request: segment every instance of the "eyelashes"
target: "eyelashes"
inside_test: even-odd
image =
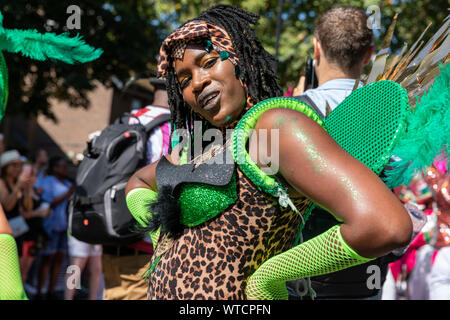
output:
[[[190,80],[190,77],[187,77],[185,78],[179,83],[181,90],[184,90],[187,86]]]
[[[215,58],[208,59],[205,63],[203,67],[207,69],[212,68],[210,67],[214,66],[218,59],[218,57],[213,57]]]
[[[211,57],[205,61],[201,67],[205,69],[209,69],[213,67],[216,63],[218,61],[219,57]],[[182,91],[183,90],[189,85],[189,84],[191,80],[192,76],[188,76],[184,78],[183,79],[179,84]]]

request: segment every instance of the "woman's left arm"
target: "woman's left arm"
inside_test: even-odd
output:
[[[285,281],[305,277],[332,272],[355,265],[385,254],[396,248],[405,246],[411,238],[412,226],[408,213],[396,197],[373,172],[342,149],[321,127],[308,117],[296,111],[287,109],[273,109],[263,113],[256,126],[256,133],[261,129],[266,130],[268,137],[267,150],[278,150],[278,154],[269,154],[272,168],[278,168],[279,173],[297,192],[306,196],[330,212],[343,222],[340,226],[336,226],[315,238],[265,262],[249,280],[247,291],[249,298],[285,298],[287,293],[279,291],[277,295],[263,294],[263,286],[268,291],[282,290]],[[298,270],[284,270],[278,274],[269,267],[273,264],[284,264],[287,259],[293,259]],[[271,130],[278,130],[278,148],[271,148]],[[317,261],[316,267],[312,261]]]

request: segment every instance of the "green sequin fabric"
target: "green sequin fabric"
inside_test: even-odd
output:
[[[179,199],[181,206],[181,215],[180,219],[182,224],[191,227],[196,226],[216,216],[223,211],[237,200],[236,179],[236,174],[235,172],[229,184],[225,186],[215,186],[198,183],[186,183],[181,186],[180,196]]]
[[[339,106],[334,109],[326,119],[326,126],[329,133],[338,144],[351,155],[363,163],[375,173],[380,174],[392,155],[392,151],[405,129],[407,116],[409,108],[408,98],[406,90],[393,81],[386,80],[369,84],[356,90],[343,101]]]

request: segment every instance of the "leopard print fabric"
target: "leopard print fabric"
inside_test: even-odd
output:
[[[163,42],[158,59],[158,67],[157,78],[164,78],[166,75],[168,67],[173,64],[173,59],[183,59],[185,49],[187,44],[192,41],[198,41],[201,39],[207,39],[211,41],[213,46],[213,49],[220,53],[222,51],[227,51],[229,55],[228,58],[236,67],[239,62],[236,52],[232,45],[232,42],[225,30],[220,27],[201,21],[192,21],[185,24],[171,33]]]
[[[294,244],[301,221],[301,217],[289,209],[281,208],[278,204],[277,199],[257,189],[253,184],[238,168],[237,190],[239,199],[225,211],[214,218],[196,227],[186,228],[179,239],[161,239],[151,260],[152,265],[157,256],[161,245],[167,246],[167,240],[170,241],[169,248],[161,257],[149,279],[148,299],[152,300],[229,299],[245,299],[245,289],[246,281],[263,262],[275,255],[290,249]],[[292,199],[303,215],[310,201],[306,198]]]

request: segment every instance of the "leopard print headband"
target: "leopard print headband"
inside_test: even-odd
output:
[[[238,69],[239,60],[235,51],[232,45],[232,42],[225,30],[219,27],[203,21],[191,21],[177,29],[164,40],[160,50],[160,54],[158,60],[158,69],[157,78],[165,78],[169,64],[172,64],[174,59],[183,59],[184,54],[187,44],[191,42],[195,42],[204,44],[207,51],[213,49],[218,52],[223,60],[228,58]]]
[[[191,42],[195,42],[203,44],[208,52],[213,49],[219,53],[222,60],[229,59],[231,63],[235,66],[235,74],[238,79],[240,75],[239,59],[235,50],[232,45],[232,41],[224,29],[206,22],[197,20],[189,22],[177,29],[164,40],[160,50],[160,54],[158,60],[158,68],[157,77],[165,79],[169,65],[173,64],[174,59],[183,59],[184,54],[187,44]],[[246,106],[244,107],[243,114],[249,110],[257,102],[248,93],[248,87],[246,83],[241,81],[244,88],[246,99]],[[236,125],[240,118],[227,124],[226,128],[232,128]]]

